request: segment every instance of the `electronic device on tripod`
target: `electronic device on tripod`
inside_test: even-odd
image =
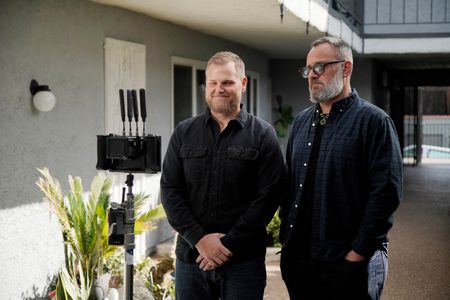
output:
[[[110,135],[97,135],[97,169],[129,173],[125,182],[128,188],[125,200],[125,188],[123,188],[122,199],[121,203],[112,202],[108,214],[108,222],[109,226],[108,239],[108,244],[113,245],[124,245],[125,253],[125,300],[132,300],[133,296],[133,278],[135,238],[134,231],[135,220],[134,205],[134,196],[132,190],[134,176],[131,173],[158,173],[161,169],[161,137],[150,134],[146,135],[145,130],[145,124],[147,115],[146,108],[145,89],[139,89],[140,103],[140,108],[142,123],[142,135],[139,135],[139,121],[138,102],[136,90],[127,90],[127,114],[129,125],[129,132],[126,136],[125,107],[124,91],[120,88],[119,92],[120,108],[122,123],[122,135],[108,134]],[[134,136],[132,132],[132,125],[133,115],[136,123]]]
[[[121,116],[122,122],[122,135],[108,134],[110,135],[97,135],[97,169],[119,172],[148,173],[155,173],[161,171],[161,137],[152,134],[146,135],[145,130],[145,124],[147,115],[146,108],[145,90],[140,88],[140,109],[142,121],[142,135],[139,135],[139,120],[138,103],[136,90],[127,90],[127,115],[129,123],[129,134],[126,136],[125,123],[125,107],[124,94],[123,89],[119,90]],[[132,135],[132,123],[133,115],[136,123],[136,134]]]

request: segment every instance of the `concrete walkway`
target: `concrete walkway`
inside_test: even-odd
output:
[[[284,283],[282,279],[279,264],[279,260],[280,254],[276,254],[281,248],[267,248],[266,261],[267,285],[265,290],[264,299],[271,300],[289,300],[288,292]]]
[[[389,273],[386,287],[382,299],[407,300],[450,300],[450,164],[444,165],[435,165],[429,164],[416,167],[405,167],[404,192],[404,199],[395,215],[395,224],[389,235],[390,239],[389,254]],[[280,300],[289,299],[278,266],[279,255],[274,255],[275,249],[268,249],[267,262],[267,270],[268,280],[264,299],[271,300]]]

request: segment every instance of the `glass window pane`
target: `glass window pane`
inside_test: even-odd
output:
[[[192,116],[192,68],[187,66],[183,66],[175,65],[174,68],[174,126],[176,126],[179,122]]]
[[[205,71],[203,70],[197,70],[197,99],[196,103],[197,115],[204,113],[206,109],[207,105],[206,106],[205,91]]]

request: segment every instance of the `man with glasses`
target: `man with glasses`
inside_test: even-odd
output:
[[[380,299],[387,273],[387,233],[394,223],[392,217],[402,197],[402,161],[399,143],[393,121],[384,111],[360,98],[350,84],[353,62],[351,49],[343,40],[332,37],[323,37],[313,42],[307,56],[306,67],[301,69],[301,75],[308,80],[311,102],[315,104],[296,116],[289,139],[286,154],[289,195],[282,204],[280,215],[282,222],[280,235],[283,245],[281,257],[281,267],[282,275],[292,299]]]

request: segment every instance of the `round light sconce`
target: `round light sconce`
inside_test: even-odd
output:
[[[54,95],[49,88],[48,85],[40,85],[37,81],[33,79],[30,84],[30,91],[33,96],[33,104],[35,108],[39,111],[44,112],[51,111],[54,107],[56,103],[56,99]]]

